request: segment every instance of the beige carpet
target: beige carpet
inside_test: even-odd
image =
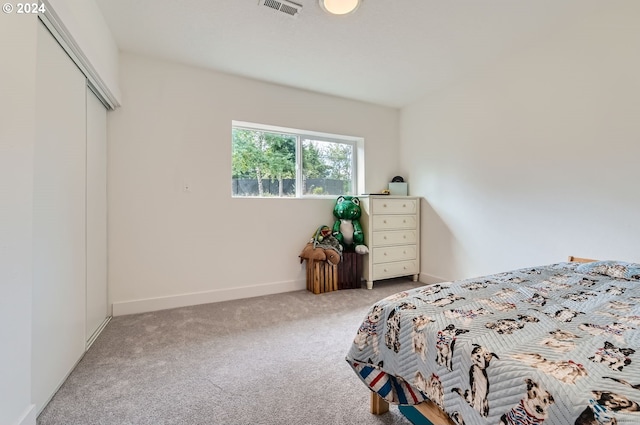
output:
[[[368,410],[369,392],[344,360],[359,325],[370,305],[390,294],[418,286],[408,279],[377,282],[373,290],[361,289],[344,290],[318,295],[303,291],[119,317],[112,320],[37,420],[38,425],[215,424],[290,424],[313,425],[346,424],[410,424],[393,405],[389,413],[379,416],[371,415]]]

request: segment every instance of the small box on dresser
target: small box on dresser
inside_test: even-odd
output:
[[[365,242],[369,249],[369,253],[363,257],[363,275],[367,283],[367,288],[372,289],[374,280],[379,280],[405,276],[412,276],[413,280],[417,282],[420,271],[420,198],[407,196],[371,195],[367,197],[360,197],[362,212],[361,222],[365,236]]]

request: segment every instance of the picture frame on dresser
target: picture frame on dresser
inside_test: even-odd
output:
[[[410,196],[374,195],[360,197],[362,214],[360,219],[369,253],[363,256],[363,277],[366,281],[367,289],[372,289],[374,281],[407,276],[411,276],[414,281],[418,281],[420,270],[420,198]]]

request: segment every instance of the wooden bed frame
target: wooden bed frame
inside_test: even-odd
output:
[[[414,406],[413,407],[429,421],[435,425],[456,425],[440,407],[431,401],[426,401]],[[371,390],[370,407],[371,414],[380,415],[389,411],[389,403]],[[570,256],[568,258],[568,262],[586,263],[598,261],[593,259]]]
[[[570,262],[584,263],[595,262],[599,260],[585,258],[570,256],[568,258],[569,263]]]
[[[448,416],[445,412],[440,409],[436,404],[431,401],[426,401],[413,406],[417,411],[429,421],[435,425],[456,425]],[[389,404],[376,393],[371,390],[371,413],[378,415],[384,414],[389,411]]]

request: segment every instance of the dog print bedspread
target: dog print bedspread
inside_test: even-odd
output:
[[[426,286],[393,295],[373,305],[358,330],[347,356],[348,362],[363,382],[387,401],[396,404],[415,404],[428,399],[436,403],[459,425],[518,425],[522,424],[579,425],[640,424],[640,269],[640,265],[614,261],[584,263],[562,263],[507,272],[479,278]]]

